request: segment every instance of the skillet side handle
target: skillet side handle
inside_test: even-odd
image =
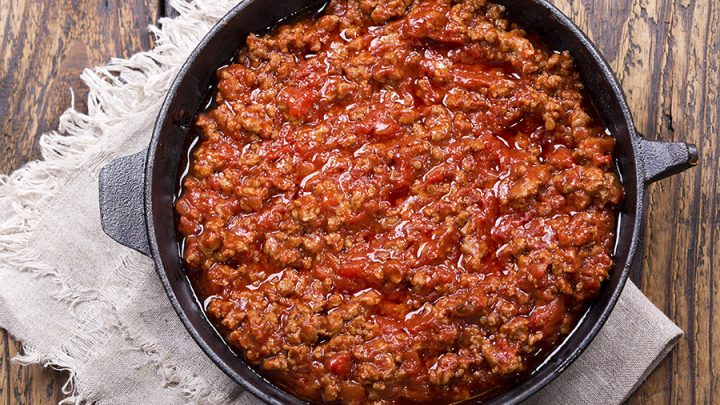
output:
[[[144,198],[143,193],[145,160],[148,150],[144,150],[138,153],[114,160],[101,169],[99,176],[99,196],[101,223],[103,231],[114,240],[149,257],[150,253],[144,216]]]
[[[686,170],[697,165],[698,161],[698,151],[694,144],[652,141],[641,139],[640,144],[640,157],[643,163],[644,181],[646,185]]]

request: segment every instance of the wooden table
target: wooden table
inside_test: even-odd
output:
[[[651,186],[643,271],[633,278],[650,299],[687,333],[678,346],[630,399],[630,404],[695,403],[705,404],[720,401],[720,337],[716,336],[720,325],[720,275],[714,274],[720,265],[720,199],[717,192],[720,145],[720,3],[714,0],[552,0],[590,36],[611,63],[625,91],[639,130],[651,139],[695,142],[700,152],[700,167]],[[60,113],[70,105],[70,87],[76,91],[77,109],[85,109],[84,94],[78,77],[84,67],[97,65],[116,55],[126,57],[153,44],[145,27],[169,11],[164,0],[48,0],[40,2],[24,0],[1,0],[0,15],[0,154],[0,172],[7,173],[27,161],[38,158],[37,134],[56,128]],[[22,368],[8,361],[21,347],[3,331],[0,337],[0,404],[52,404],[63,398],[61,388],[68,375],[36,366]]]

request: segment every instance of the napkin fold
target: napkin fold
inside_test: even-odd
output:
[[[172,1],[180,17],[160,20],[160,28],[151,27],[157,47],[127,59],[113,59],[107,66],[85,71],[82,76],[89,89],[87,114],[71,108],[61,117],[58,132],[43,135],[40,141],[43,161],[32,162],[8,176],[0,176],[0,325],[24,344],[24,354],[15,359],[22,364],[40,364],[69,372],[70,378],[64,389],[67,403],[96,402],[103,404],[142,404],[213,403],[255,404],[260,402],[229,379],[198,348],[176,316],[147,257],[113,242],[101,229],[98,202],[98,172],[110,160],[142,150],[147,146],[160,104],[180,65],[204,34],[237,1],[223,0]],[[674,346],[683,333],[630,282],[604,328],[582,356],[559,377],[527,402],[544,404],[619,404],[626,399]]]

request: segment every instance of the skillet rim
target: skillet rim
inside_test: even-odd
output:
[[[581,355],[601,330],[615,306],[623,290],[632,268],[637,264],[640,254],[645,212],[645,190],[643,160],[641,154],[640,137],[637,132],[623,92],[608,63],[583,31],[558,9],[546,0],[528,0],[544,9],[547,14],[568,31],[584,50],[588,52],[593,63],[593,74],[598,74],[610,88],[613,101],[620,109],[628,136],[635,168],[635,183],[629,183],[624,178],[623,187],[626,192],[629,186],[635,185],[635,210],[631,232],[622,235],[618,232],[616,238],[631,239],[626,258],[616,286],[606,285],[602,287],[613,289],[599,317],[577,346],[571,349],[569,354],[553,364],[547,363],[554,353],[547,355],[545,363],[514,387],[482,403],[487,404],[515,404],[530,397],[561,374]],[[170,110],[184,79],[189,75],[190,66],[205,62],[197,58],[212,39],[231,24],[249,5],[261,0],[246,0],[235,6],[217,22],[192,51],[178,72],[166,95],[154,126],[145,161],[143,195],[144,216],[150,252],[157,272],[174,310],[193,339],[211,360],[234,381],[266,403],[282,404],[281,400],[298,403],[305,403],[269,381],[250,368],[272,392],[282,398],[267,394],[257,386],[249,382],[221,358],[200,335],[176,296],[163,264],[154,221],[152,193],[153,187],[153,170],[164,122],[173,119]],[[511,0],[494,0],[511,10],[522,6]],[[565,339],[570,338],[585,320],[581,319]],[[247,363],[241,357],[236,358],[247,367]],[[314,4],[322,1],[308,1],[308,7]]]

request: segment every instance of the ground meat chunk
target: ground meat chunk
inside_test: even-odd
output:
[[[365,14],[369,15],[373,23],[378,24],[382,24],[393,18],[403,16],[412,2],[411,0],[360,0],[360,8]]]
[[[614,141],[585,107],[580,80],[569,52],[552,53],[503,17],[503,7],[481,0],[331,0],[322,13],[283,24],[265,35],[250,35],[232,63],[218,71],[213,104],[194,119],[199,135],[175,206],[185,268],[199,297],[207,303],[206,312],[228,343],[265,377],[305,399],[316,402],[357,404],[446,403],[501,392],[527,374],[568,332],[611,272],[616,208],[623,198],[622,184],[613,170]]]

